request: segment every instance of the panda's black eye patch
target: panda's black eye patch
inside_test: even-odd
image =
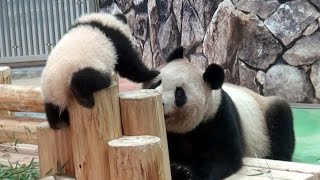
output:
[[[154,89],[158,87],[158,85],[159,87],[162,82],[160,79],[159,81],[158,81],[155,83],[151,85],[149,89]]]
[[[187,100],[184,89],[180,87],[177,87],[175,91],[175,103],[177,107],[181,107],[185,104]]]

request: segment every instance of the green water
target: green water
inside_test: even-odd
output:
[[[294,120],[294,127],[296,138],[296,146],[292,161],[299,162],[315,164],[320,164],[320,109],[313,109],[293,108]]]

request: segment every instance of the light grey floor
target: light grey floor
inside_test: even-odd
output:
[[[35,77],[33,78],[29,78],[17,79],[13,79],[12,82],[13,85],[29,86],[40,86],[40,77]]]

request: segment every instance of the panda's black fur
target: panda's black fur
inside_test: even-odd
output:
[[[167,134],[171,167],[171,171],[173,180],[189,179],[196,180],[207,180],[222,179],[227,177],[238,171],[242,165],[242,159],[245,155],[248,144],[244,137],[244,133],[238,109],[232,99],[224,89],[221,89],[224,79],[224,73],[222,68],[215,64],[211,64],[202,75],[202,79],[206,85],[214,91],[221,88],[220,103],[214,116],[208,119],[201,120],[199,124],[193,126],[186,131],[178,126],[176,129],[168,129],[170,125],[167,118],[171,116],[165,114],[167,129]],[[270,151],[265,158],[280,160],[290,161],[294,150],[295,142],[293,127],[293,117],[290,107],[287,102],[281,99],[277,99],[267,106],[265,114],[266,118],[267,134],[270,140]],[[169,98],[174,98],[175,108],[179,110],[183,105],[187,103],[189,96],[184,92],[177,92],[175,88],[174,95]],[[175,61],[183,61],[183,48],[179,47],[171,53],[167,61],[168,65]],[[165,86],[167,82],[161,77],[162,73],[150,83],[144,83],[144,88],[158,88],[162,85]],[[179,73],[167,76],[172,76],[178,87],[180,82],[178,79]],[[182,100],[183,99],[184,104],[176,104]],[[250,110],[250,106],[246,107]],[[177,114],[180,112],[173,112]],[[187,79],[182,81],[188,81]]]
[[[222,103],[215,118],[210,120],[206,123],[201,124],[191,132],[183,134],[167,132],[170,158],[170,161],[175,163],[171,166],[173,179],[190,179],[188,178],[197,179],[220,179],[236,172],[242,166],[243,148],[243,138],[238,116],[236,108],[229,96],[224,91],[221,101]],[[187,175],[181,174],[184,178],[180,177],[179,172],[184,169]]]

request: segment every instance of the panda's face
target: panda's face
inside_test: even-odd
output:
[[[212,91],[204,81],[202,77],[203,73],[199,68],[193,65],[186,60],[181,59],[169,63],[161,69],[158,77],[153,80],[152,84],[149,84],[149,87],[157,89],[162,95],[163,104],[167,130],[172,132],[183,133],[190,131],[198,125],[204,117],[207,110],[207,99],[212,97]]]

